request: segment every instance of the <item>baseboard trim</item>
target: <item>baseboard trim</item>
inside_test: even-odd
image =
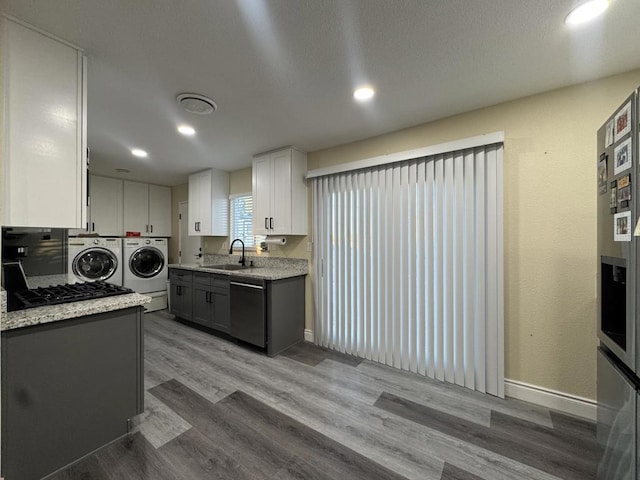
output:
[[[306,329],[304,331],[304,337],[305,341],[309,342],[314,343],[314,333],[312,330]]]
[[[513,380],[505,379],[505,395],[514,398],[532,403],[573,415],[596,421],[597,415],[597,405],[595,401],[590,399],[585,398]]]

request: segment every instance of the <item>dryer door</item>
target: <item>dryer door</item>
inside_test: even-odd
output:
[[[114,253],[106,249],[97,247],[92,247],[81,252],[73,259],[72,267],[73,273],[80,279],[84,281],[106,281],[113,276],[118,266],[118,261]]]
[[[161,251],[154,247],[144,246],[134,251],[130,257],[129,262],[130,271],[137,277],[147,279],[155,277],[165,267],[165,258]]]

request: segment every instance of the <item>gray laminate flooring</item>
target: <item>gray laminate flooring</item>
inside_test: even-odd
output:
[[[511,399],[503,400],[307,344],[299,344],[275,359],[180,323],[164,311],[145,315],[145,413],[134,419],[134,432],[55,475],[51,479],[138,479],[143,480],[196,479],[418,479],[422,480],[595,479],[596,442],[594,424]]]

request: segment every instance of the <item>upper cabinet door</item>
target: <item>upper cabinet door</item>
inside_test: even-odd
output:
[[[198,181],[199,185],[198,190],[200,199],[199,204],[200,212],[199,214],[200,222],[198,226],[198,233],[201,235],[211,235],[212,217],[212,206],[211,201],[212,187],[211,182],[212,174],[211,169],[198,174]]]
[[[148,184],[128,181],[124,181],[124,232],[139,232],[141,236],[149,236],[149,186]]]
[[[271,209],[271,189],[272,177],[271,162],[269,154],[254,158],[252,170],[253,213],[253,233],[256,235],[270,235],[269,220]]]
[[[274,153],[271,156],[272,167],[271,192],[271,212],[269,222],[270,230],[270,234],[278,235],[291,233],[291,214],[292,208],[291,185],[291,150],[287,150]]]
[[[158,237],[171,237],[171,191],[170,187],[154,185],[149,185],[149,236]]]
[[[229,173],[220,170],[211,169],[189,175],[189,236],[228,236],[229,232]]]
[[[90,180],[90,199],[91,203],[90,214],[90,232],[97,233],[102,236],[124,236],[123,223],[123,180],[91,175]]]
[[[189,174],[188,199],[188,235],[193,236],[200,235],[198,231],[198,222],[201,222],[200,217],[200,182],[198,174]]]
[[[307,157],[305,153],[293,148],[289,148],[263,154],[255,157],[252,164],[253,217],[253,234],[258,235],[307,235],[307,192],[306,181]]]
[[[4,139],[2,150],[4,175],[2,224],[8,226],[84,228],[86,219],[86,73],[83,56],[80,51],[62,42],[4,18],[2,22],[2,54],[4,110],[2,135]]]

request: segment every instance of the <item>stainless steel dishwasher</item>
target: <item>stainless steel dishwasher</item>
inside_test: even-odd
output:
[[[266,297],[265,282],[261,280],[257,279],[235,276],[232,275],[230,279],[230,332],[231,336],[251,344],[264,348],[266,345]]]

